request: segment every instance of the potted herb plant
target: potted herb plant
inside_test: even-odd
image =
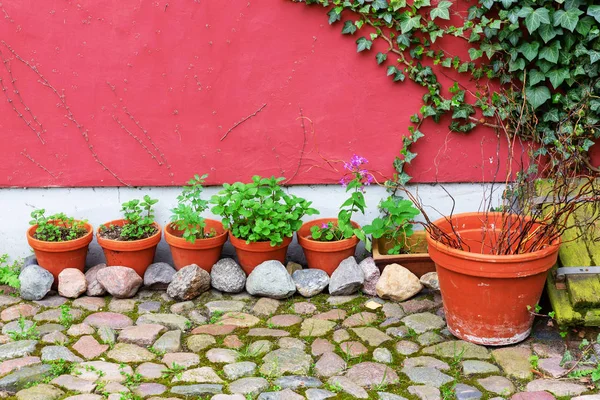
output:
[[[212,212],[222,217],[223,226],[229,230],[231,243],[235,248],[240,264],[247,274],[251,273],[254,267],[267,260],[278,260],[284,264],[288,247],[294,234],[302,224],[301,220],[304,215],[318,214],[318,211],[310,207],[311,202],[299,197],[287,194],[279,184],[286,178],[263,178],[259,176],[253,176],[250,183],[237,182],[233,184],[225,184],[219,194],[212,197],[210,202],[214,205]]]
[[[206,174],[201,176],[195,175],[183,188],[182,193],[177,197],[178,205],[172,210],[171,223],[165,227],[165,240],[169,244],[176,270],[191,264],[195,264],[209,272],[214,264],[219,260],[223,246],[227,239],[228,234],[220,221],[205,218],[200,215],[209,208],[208,201],[202,199],[203,184],[208,175]]]
[[[153,206],[158,200],[152,199],[146,194],[142,200],[134,199],[122,204],[122,210],[125,218],[111,221],[100,226],[97,232],[97,240],[104,252],[108,266],[124,266],[133,268],[142,278],[148,266],[153,262],[156,248],[161,238],[161,227],[155,222]]]
[[[46,216],[45,209],[36,209],[31,214],[30,227],[27,232],[27,239],[29,244],[33,249],[39,265],[52,273],[56,282],[58,282],[58,276],[61,271],[67,268],[76,268],[83,271],[88,250],[88,246],[93,237],[93,227],[84,220],[77,220],[62,213]]]
[[[350,196],[341,206],[337,218],[324,218],[314,220],[304,223],[298,232],[298,241],[304,252],[309,267],[323,270],[330,275],[344,259],[355,254],[356,247],[360,240],[366,240],[365,234],[357,223],[351,220],[353,213],[359,211],[364,214],[366,205],[363,192],[365,185],[370,185],[373,179],[372,175],[363,166],[368,162],[365,158],[354,155],[350,161],[343,165],[347,173],[340,181]]]
[[[416,209],[411,201],[392,195],[380,203],[380,208],[384,215],[374,219],[371,224],[363,227],[364,233],[372,236],[372,247],[373,259],[381,271],[387,265],[394,263],[400,264],[419,277],[426,273],[435,271],[435,265],[428,253],[427,248],[426,235],[424,230],[413,231],[412,219],[421,213]]]

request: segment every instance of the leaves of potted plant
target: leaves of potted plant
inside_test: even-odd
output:
[[[36,209],[30,214],[33,219],[29,222],[31,226],[27,232],[27,239],[29,244],[33,249],[39,265],[53,274],[56,283],[58,280],[58,273],[67,268],[76,268],[83,271],[88,250],[88,246],[93,237],[93,227],[84,220],[77,220],[62,213],[45,216],[45,209]]]
[[[153,261],[157,245],[161,238],[161,227],[155,222],[153,207],[158,201],[145,194],[143,200],[134,199],[123,203],[121,210],[126,218],[111,221],[100,226],[97,232],[97,242],[103,249],[108,266],[125,266],[133,269],[143,278],[146,269]]]
[[[351,220],[353,213],[359,211],[364,214],[366,206],[364,196],[364,186],[370,184],[373,179],[372,175],[362,166],[369,161],[362,157],[354,155],[350,161],[344,164],[344,168],[349,172],[339,181],[351,195],[341,206],[337,218],[325,218],[314,220],[304,223],[298,232],[298,241],[304,252],[309,268],[315,268],[323,270],[330,275],[344,259],[355,254],[357,244],[362,239],[370,246],[365,234],[357,223]]]
[[[170,246],[176,270],[191,264],[195,264],[209,272],[214,264],[219,260],[223,246],[227,239],[228,234],[220,221],[205,218],[200,215],[209,208],[208,201],[202,199],[203,183],[209,175],[205,174],[201,176],[196,175],[184,186],[181,194],[177,197],[178,205],[172,210],[171,223],[165,227],[165,240]]]
[[[223,226],[230,230],[230,241],[235,248],[240,264],[248,275],[255,267],[266,260],[278,260],[284,264],[288,247],[294,234],[302,224],[301,220],[304,215],[318,214],[318,211],[310,207],[311,202],[299,197],[287,194],[279,184],[286,178],[263,178],[254,175],[250,183],[235,182],[234,184],[225,184],[219,194],[212,197],[210,202],[214,205],[212,212],[222,217]]]
[[[435,271],[435,265],[428,254],[425,230],[413,231],[412,219],[421,213],[416,209],[411,201],[392,195],[378,205],[383,213],[382,217],[375,218],[371,224],[363,227],[364,233],[372,236],[372,247],[373,259],[381,271],[387,265],[394,263],[400,264],[419,277],[426,273]]]

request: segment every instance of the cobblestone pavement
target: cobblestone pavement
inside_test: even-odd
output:
[[[600,399],[589,384],[578,380],[558,379],[565,371],[560,365],[565,346],[557,331],[540,321],[531,338],[519,346],[500,348],[487,348],[456,340],[446,329],[439,294],[429,294],[401,303],[380,300],[361,295],[335,297],[323,294],[307,299],[297,295],[287,300],[259,299],[246,294],[226,295],[211,290],[193,301],[176,303],[161,291],[141,291],[132,299],[114,299],[110,297],[82,297],[73,301],[54,295],[40,301],[28,302],[9,294],[0,295],[2,330],[0,350],[0,389],[21,400],[49,400],[67,398],[76,400],[153,398],[272,399],[376,398],[383,399],[547,399],[557,398]],[[537,363],[537,371],[532,370],[532,362]]]

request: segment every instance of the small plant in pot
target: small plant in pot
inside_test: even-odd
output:
[[[298,241],[304,252],[309,268],[315,268],[323,270],[331,275],[343,260],[355,254],[356,247],[360,240],[365,240],[368,248],[370,245],[363,231],[357,223],[351,220],[354,213],[359,211],[364,214],[366,206],[364,196],[364,186],[372,184],[373,176],[363,167],[368,161],[362,157],[354,155],[350,161],[345,163],[344,167],[347,172],[340,182],[351,196],[341,205],[337,218],[326,218],[314,220],[304,223],[298,232]]]
[[[177,197],[178,205],[172,210],[171,223],[165,227],[165,240],[170,246],[175,266],[177,270],[191,264],[196,264],[210,273],[213,265],[219,260],[223,246],[227,239],[228,234],[220,221],[205,218],[200,215],[209,208],[207,200],[202,199],[203,184],[208,175],[206,174],[201,176],[195,175],[183,189],[181,194]]]
[[[93,227],[84,220],[77,220],[62,213],[46,216],[46,209],[36,209],[31,214],[30,227],[27,232],[27,239],[29,244],[33,249],[39,265],[52,273],[56,282],[61,271],[67,268],[75,268],[83,271],[88,250],[88,246],[93,238]]]
[[[145,194],[143,200],[134,199],[122,204],[122,210],[125,218],[111,221],[100,226],[97,233],[97,240],[104,252],[108,266],[124,266],[134,269],[142,278],[148,266],[153,262],[157,246],[161,238],[161,227],[155,222],[153,206],[159,201]]]
[[[311,202],[299,197],[285,193],[280,183],[286,178],[263,178],[259,176],[253,176],[250,183],[237,182],[233,184],[225,184],[219,194],[212,197],[210,202],[214,205],[212,212],[222,217],[223,226],[229,230],[231,243],[235,248],[240,264],[247,274],[251,273],[254,267],[267,260],[278,260],[284,264],[288,247],[294,234],[302,224],[301,220],[304,215],[318,214],[318,211],[310,207]]]
[[[424,230],[413,231],[413,219],[420,214],[411,201],[392,194],[380,203],[379,207],[383,215],[374,219],[372,223],[363,227],[364,234],[372,236],[372,247],[373,259],[381,271],[387,265],[394,263],[400,264],[419,277],[426,273],[435,271],[435,266],[427,251],[426,235]]]

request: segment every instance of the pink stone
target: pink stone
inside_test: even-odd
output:
[[[296,315],[284,315],[277,315],[270,318],[266,323],[272,325],[276,327],[287,327],[291,326],[296,325],[302,322],[302,318]]]
[[[96,277],[99,283],[105,288],[107,292],[117,298],[129,298],[134,296],[143,283],[143,279],[131,268],[120,266],[112,266],[103,268],[98,271]]]
[[[0,376],[3,376],[9,373],[27,366],[35,364],[42,363],[39,357],[30,356],[16,359],[7,360],[0,363]]]
[[[110,327],[114,329],[122,329],[133,325],[133,321],[128,317],[122,314],[111,312],[100,312],[89,315],[83,322],[89,325],[97,328],[101,326],[106,326]]]
[[[237,335],[230,335],[226,337],[225,338],[223,343],[227,348],[237,349],[241,348],[244,345]]]
[[[98,271],[106,267],[106,263],[101,263],[89,269],[85,274],[87,285],[87,296],[103,296],[106,292],[105,288],[99,283],[97,279],[97,275]]]
[[[38,313],[39,308],[30,304],[19,304],[7,308],[0,313],[0,318],[4,321],[10,321],[18,319],[21,316],[25,317],[29,317],[33,316]]]
[[[107,350],[109,346],[101,344],[92,336],[83,336],[73,345],[73,349],[74,349],[86,359],[93,359],[99,356]]]
[[[78,269],[74,268],[65,268],[58,276],[58,291],[61,296],[68,298],[76,298],[83,294],[87,290],[87,285],[86,278],[83,272]]]
[[[225,335],[229,334],[234,331],[237,327],[233,325],[216,325],[211,324],[207,325],[203,325],[198,327],[191,331],[191,334],[206,334],[219,336],[221,335]]]
[[[315,356],[317,356],[323,354],[327,352],[332,352],[335,350],[335,346],[332,344],[326,339],[320,338],[316,338],[318,339],[315,339],[311,346],[311,353]]]
[[[313,318],[321,320],[340,320],[344,319],[346,315],[346,311],[341,309],[332,309],[332,310],[322,313],[315,315]]]
[[[365,279],[363,285],[362,291],[366,294],[372,296],[376,296],[376,285],[380,277],[380,272],[374,261],[372,257],[367,257],[358,265],[362,270],[364,274]]]
[[[161,395],[167,390],[166,386],[158,383],[152,383],[146,382],[140,384],[134,391],[134,393],[142,397],[145,397],[153,395]]]
[[[555,400],[555,397],[551,394],[547,392],[543,391],[540,391],[536,392],[526,392],[518,393],[512,396],[510,400]]]
[[[162,362],[169,367],[171,367],[175,364],[184,367],[188,368],[200,364],[200,359],[198,355],[193,353],[187,353],[181,352],[179,353],[168,353],[163,356]]]
[[[141,324],[141,325],[126,327],[120,333],[118,337],[118,342],[121,342],[135,344],[141,346],[149,346],[153,344],[160,333],[166,330],[164,326],[156,324]]]

